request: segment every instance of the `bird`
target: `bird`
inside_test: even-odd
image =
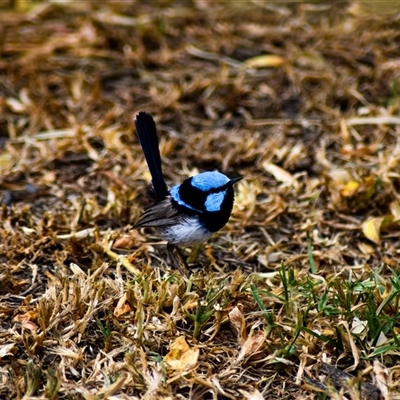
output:
[[[234,192],[233,185],[242,179],[242,176],[230,178],[218,171],[205,171],[186,179],[181,183],[173,186],[169,191],[163,174],[155,121],[151,115],[144,111],[139,111],[134,120],[136,130],[152,179],[152,194],[156,202],[145,210],[140,216],[133,228],[137,229],[147,227],[155,228],[160,238],[167,241],[167,251],[174,265],[182,275],[185,275],[174,253],[176,251],[185,267],[189,268],[179,248],[200,244],[208,239],[228,222],[231,214],[234,202]]]

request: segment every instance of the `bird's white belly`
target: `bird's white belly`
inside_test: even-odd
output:
[[[162,230],[162,235],[169,243],[181,246],[189,246],[198,244],[208,239],[212,234],[212,233],[199,222],[197,218],[187,218],[189,219],[184,219],[179,223],[173,226],[167,227]]]

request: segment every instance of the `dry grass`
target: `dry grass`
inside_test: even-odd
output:
[[[393,399],[399,396],[400,302],[400,179],[399,100],[400,18],[390,10],[361,3],[325,3],[199,2],[101,2],[42,3],[23,1],[0,5],[0,196],[2,200],[0,226],[0,398],[97,399],[309,399],[339,398]],[[145,206],[149,176],[133,128],[133,115],[141,109],[152,113],[158,122],[166,179],[172,184],[197,171],[216,168],[232,176],[241,174],[246,178],[238,184],[235,208],[230,223],[201,249],[185,249],[194,266],[188,283],[166,263],[164,245],[150,232],[136,232],[130,228]]]

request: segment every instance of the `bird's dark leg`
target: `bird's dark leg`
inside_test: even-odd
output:
[[[188,269],[188,266],[181,251],[180,250],[176,245],[169,243],[167,243],[167,252],[175,268],[179,270],[179,271],[183,277],[187,277],[187,275],[185,271],[181,268],[180,261],[184,265],[185,269]],[[180,260],[175,256],[174,252],[175,250],[178,254]]]
[[[176,246],[175,245],[175,249],[178,254],[180,259],[186,270],[190,269],[189,268],[189,267],[185,258],[180,248]]]

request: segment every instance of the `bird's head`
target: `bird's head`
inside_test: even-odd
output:
[[[234,197],[233,192],[232,185],[243,178],[239,177],[229,179],[225,174],[215,171],[201,173],[185,180],[182,184],[172,187],[170,191],[171,197],[177,204],[201,213],[206,212],[216,212],[221,211],[223,204],[227,202],[232,207]]]

